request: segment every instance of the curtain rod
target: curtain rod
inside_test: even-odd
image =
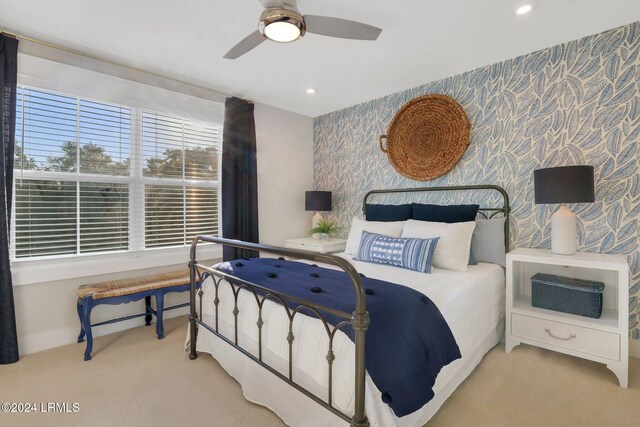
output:
[[[168,80],[181,85],[185,85],[195,89],[209,92],[223,98],[227,97],[228,95],[206,87],[170,77],[151,71],[139,68],[123,63],[100,57],[95,55],[71,48],[55,44],[39,39],[11,32],[6,30],[0,29],[0,34],[2,34],[19,40],[33,43],[50,48],[60,50],[71,54],[76,55],[115,66],[156,77],[157,78]]]

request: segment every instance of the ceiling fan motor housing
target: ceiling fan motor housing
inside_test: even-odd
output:
[[[303,16],[296,11],[282,8],[268,8],[263,11],[260,17],[259,30],[265,37],[275,41],[279,41],[270,38],[266,35],[265,30],[268,25],[275,23],[285,23],[293,25],[299,29],[300,33],[299,37],[291,41],[296,40],[304,35],[306,31],[306,27]]]

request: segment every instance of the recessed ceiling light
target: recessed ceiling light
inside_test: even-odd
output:
[[[526,4],[519,6],[515,11],[514,13],[519,16],[528,14],[529,13],[532,11],[533,7],[531,4]]]
[[[313,88],[308,88],[307,90],[306,88],[306,93],[309,94],[313,94],[317,91]]]

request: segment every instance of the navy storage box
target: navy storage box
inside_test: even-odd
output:
[[[535,307],[595,318],[600,318],[602,312],[604,283],[595,281],[578,279],[543,273],[538,273],[531,277],[532,291],[531,305]]]

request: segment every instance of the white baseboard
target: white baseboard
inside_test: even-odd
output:
[[[45,331],[29,335],[18,337],[20,355],[26,355],[54,348],[73,343],[77,343],[77,338],[80,332],[79,324],[74,328],[62,328],[55,330]],[[94,338],[129,329],[144,325],[144,318],[142,317],[106,325],[95,328],[92,328]],[[188,307],[182,307],[177,309],[168,311],[164,313],[164,320],[188,314]],[[152,327],[155,323],[155,317],[152,323]],[[83,351],[85,343],[82,345]]]

